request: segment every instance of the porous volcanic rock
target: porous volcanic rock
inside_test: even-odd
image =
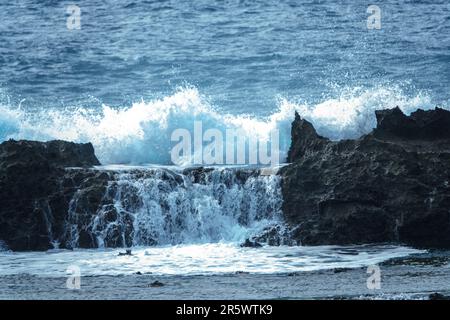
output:
[[[281,169],[284,216],[294,231],[291,235],[303,245],[382,243],[401,243],[418,247],[450,248],[450,112],[439,108],[427,111],[419,110],[407,116],[398,108],[376,111],[377,125],[372,132],[354,140],[332,141],[318,135],[312,124],[296,114],[292,127],[292,142],[288,157],[290,164]]]

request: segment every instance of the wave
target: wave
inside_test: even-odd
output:
[[[341,91],[339,96],[325,99],[318,103],[299,102],[286,99],[280,99],[275,112],[267,117],[244,115],[221,114],[196,88],[184,88],[167,97],[147,102],[142,101],[123,108],[115,108],[105,105],[98,111],[93,111],[87,108],[65,109],[39,109],[33,112],[26,111],[19,107],[12,107],[8,105],[0,105],[0,141],[11,139],[22,139],[43,140],[60,139],[81,142],[92,142],[99,160],[104,164],[172,164],[170,153],[175,143],[171,141],[171,134],[177,129],[186,129],[193,134],[195,121],[202,121],[203,132],[208,129],[217,129],[224,133],[226,129],[240,129],[246,141],[255,137],[261,142],[270,142],[270,132],[277,130],[279,134],[280,161],[284,162],[290,145],[291,123],[294,118],[294,111],[298,111],[300,115],[313,123],[319,134],[333,139],[354,138],[370,131],[376,124],[374,110],[399,106],[407,115],[418,108],[427,109],[435,108],[429,95],[425,93],[406,94],[399,86],[381,86],[372,89],[350,88]],[[188,158],[185,163],[190,163]]]
[[[398,106],[404,113],[408,115],[420,108],[426,110],[433,109],[437,106],[432,102],[431,96],[427,92],[417,91],[412,94],[406,94],[404,90],[399,86],[380,86],[370,89],[358,88],[346,88],[341,90],[338,96],[313,105],[306,103],[293,103],[286,100],[282,100],[282,109],[287,110],[295,109],[302,117],[312,122],[318,133],[333,140],[348,139],[353,139],[369,132],[376,126],[375,110],[386,109],[390,109]]]

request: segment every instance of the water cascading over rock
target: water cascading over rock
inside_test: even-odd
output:
[[[78,144],[62,141],[41,142],[23,141],[8,141],[0,144],[0,238],[2,246],[14,250],[45,250],[53,248],[79,248],[120,247],[215,242],[242,242],[249,237],[274,244],[286,243],[288,237],[282,221],[280,178],[276,176],[262,176],[257,169],[198,168],[169,170],[165,168],[126,167],[119,169],[93,167],[99,164],[91,144]]]
[[[121,247],[189,243],[199,243],[225,241],[236,242],[242,241],[249,237],[256,236],[260,238],[271,228],[278,228],[282,225],[281,204],[281,190],[279,186],[279,176],[260,176],[258,170],[214,169],[187,169],[179,172],[160,168],[155,169],[137,169],[118,171],[104,171],[108,176],[102,196],[95,196],[96,189],[79,189],[71,201],[65,228],[67,232],[62,239],[63,246],[76,247]],[[97,197],[95,206],[88,200],[93,197]]]

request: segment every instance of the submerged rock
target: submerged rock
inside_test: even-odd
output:
[[[246,275],[250,273],[246,271],[242,271],[238,270],[237,272],[236,270],[234,274],[239,275]]]
[[[306,245],[379,243],[383,242],[400,243],[421,247],[450,248],[450,112],[439,108],[428,111],[419,110],[406,117],[399,108],[376,112],[377,126],[372,132],[354,140],[331,141],[318,135],[312,125],[297,114],[292,125],[292,143],[288,157],[289,165],[281,169],[283,201],[283,212],[286,220],[293,229],[291,236]]]
[[[160,287],[164,286],[164,283],[161,282],[157,280],[149,284],[149,287]]]
[[[450,300],[450,296],[447,296],[440,293],[434,293],[429,295],[429,300]]]
[[[130,249],[128,249],[124,252],[119,252],[118,256],[132,256],[132,250]]]
[[[334,273],[341,273],[346,272],[352,270],[349,268],[335,268],[333,269],[332,269]]]
[[[246,239],[241,245],[240,243],[240,247],[245,247],[258,248],[263,246],[259,243],[255,241],[251,241],[250,239]]]

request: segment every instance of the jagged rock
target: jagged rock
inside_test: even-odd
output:
[[[76,190],[75,180],[63,178],[67,175],[66,167],[94,166],[99,164],[91,144],[78,144],[70,142],[60,141],[39,142],[33,141],[18,141],[10,140],[0,144],[0,240],[4,241],[11,250],[46,250],[50,248],[53,235],[62,233],[68,209],[69,202]]]
[[[312,124],[305,120],[300,118],[299,114],[296,111],[294,121],[292,124],[291,135],[291,139],[292,143],[290,148],[288,152],[287,162],[292,162],[302,157],[309,152],[313,152],[321,150],[329,143],[329,139],[323,137],[318,135]]]
[[[419,247],[450,247],[450,112],[438,108],[428,111],[419,110],[406,117],[399,109],[376,111],[377,126],[372,132],[355,140],[331,141],[319,136],[311,124],[297,115],[292,125],[292,143],[288,159],[291,164],[281,169],[284,217],[293,229],[292,236],[303,244],[313,245],[326,244],[352,244],[385,242],[406,244]]]
[[[404,115],[400,109],[397,107],[393,109],[383,110],[379,110],[375,112],[377,120],[377,126],[373,132],[373,134],[376,138],[384,140],[395,140],[398,142],[410,143],[417,140],[422,141],[431,141],[431,148],[437,142],[444,139],[447,143],[450,139],[450,130],[448,129],[450,125],[450,112],[440,108],[430,111],[418,110],[414,112],[409,116]],[[429,147],[422,143],[419,147],[427,149]]]
[[[266,243],[271,246],[275,246],[286,245],[293,246],[298,244],[293,240],[290,234],[293,231],[283,225],[274,225],[268,227],[264,229],[257,235],[251,238],[253,241]]]

